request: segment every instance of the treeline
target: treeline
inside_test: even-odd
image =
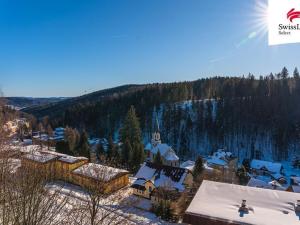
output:
[[[159,115],[163,130],[162,134],[164,141],[170,143],[181,156],[190,155],[197,151],[195,143],[196,138],[205,135],[211,149],[226,145],[225,139],[231,136],[241,134],[252,139],[251,153],[253,157],[259,151],[255,145],[255,139],[258,134],[270,133],[274,148],[274,154],[279,158],[288,157],[287,149],[290,144],[299,141],[300,107],[299,101],[300,93],[300,84],[299,73],[296,68],[290,75],[287,69],[283,68],[282,72],[261,77],[257,80],[251,73],[246,77],[218,77],[203,79],[191,82],[180,82],[176,83],[143,85],[131,87],[129,92],[125,87],[120,91],[116,90],[105,96],[101,96],[101,101],[97,100],[96,96],[90,101],[82,96],[81,101],[62,109],[63,101],[59,103],[60,111],[55,104],[40,110],[36,108],[31,112],[40,117],[49,116],[52,126],[66,126],[75,127],[81,130],[86,129],[91,136],[102,137],[107,137],[118,132],[122,124],[126,114],[132,104],[135,108],[140,120],[144,140],[149,140],[152,131],[153,117]],[[243,147],[243,142],[239,143],[241,150]],[[183,104],[179,104],[185,101],[190,101]],[[56,115],[59,110],[60,115]]]

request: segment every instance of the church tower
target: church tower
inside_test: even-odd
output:
[[[161,144],[160,134],[159,127],[158,119],[156,116],[156,120],[154,132],[153,131],[151,143],[154,147],[158,145],[159,144]]]

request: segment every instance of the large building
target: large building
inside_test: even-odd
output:
[[[299,194],[288,192],[251,187],[208,181],[204,180],[187,210],[186,210],[184,218],[184,223],[195,225],[262,225],[295,225],[300,224],[300,198]]]
[[[176,154],[172,147],[165,143],[162,143],[161,141],[158,123],[154,133],[152,134],[152,138],[151,143],[148,143],[145,148],[145,150],[147,157],[147,161],[154,162],[155,157],[158,152],[160,153],[164,165],[179,167],[179,158]]]
[[[141,167],[135,176],[136,179],[132,186],[135,195],[153,200],[154,194],[156,189],[162,188],[171,192],[182,192],[188,187],[192,186],[193,178],[191,172],[187,169],[162,165],[157,165],[150,162],[145,162]]]
[[[22,167],[26,167],[37,171],[50,180],[61,180],[79,185],[85,188],[98,190],[104,193],[109,193],[117,190],[125,186],[129,183],[128,171],[97,164],[92,163],[88,163],[88,159],[84,157],[76,157],[63,154],[51,151],[36,151],[28,153],[22,156],[21,161]]]
[[[129,184],[129,177],[128,179],[129,172],[125,170],[119,169],[98,164],[92,163],[88,163],[79,167],[72,172],[72,181],[77,184],[83,187],[90,189],[90,188],[94,190],[97,189],[101,192],[106,193],[110,193],[120,189],[125,186]]]

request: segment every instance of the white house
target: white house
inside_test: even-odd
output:
[[[161,142],[159,129],[157,124],[157,127],[156,131],[152,134],[152,138],[151,143],[148,143],[145,148],[146,156],[147,154],[147,161],[153,162],[156,154],[159,152],[161,153],[163,164],[165,165],[177,167],[179,166],[179,158],[176,154],[172,147],[167,144]]]
[[[220,225],[228,225],[232,224],[236,225],[240,224],[275,225],[293,225],[300,224],[300,205],[299,194],[289,192],[266,189],[216,182],[204,180],[191,203],[185,213],[184,221],[182,222],[193,225],[199,224]]]
[[[210,156],[208,157],[206,161],[207,165],[213,168],[218,168],[218,169],[222,168],[226,168],[230,165],[232,164],[232,166],[236,165],[237,163],[237,158],[233,157],[233,154],[230,152],[228,152],[223,149],[219,149]]]
[[[154,190],[159,188],[163,188],[172,191],[183,192],[186,188],[191,186],[193,181],[192,173],[187,169],[182,168],[163,165],[159,165],[149,162],[145,162],[141,167],[135,176],[136,179],[132,186],[135,195],[150,199]]]
[[[272,162],[254,159],[250,162],[251,172],[254,174],[266,176],[270,176],[273,179],[278,181],[283,184],[287,182],[284,176],[283,175],[283,167],[281,163]]]

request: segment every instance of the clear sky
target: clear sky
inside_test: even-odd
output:
[[[0,0],[0,86],[6,96],[75,96],[105,88],[132,83],[167,82],[189,80],[218,75],[234,76],[252,73],[256,75],[263,75],[280,71],[283,66],[287,66],[291,71],[296,66],[300,66],[300,44],[293,44],[278,46],[268,46],[266,31],[258,21],[262,7],[256,4],[264,0],[98,0]]]

